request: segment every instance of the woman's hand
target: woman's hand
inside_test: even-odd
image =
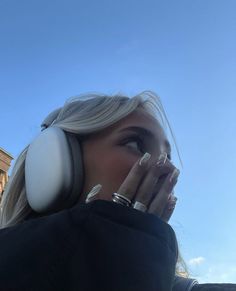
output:
[[[177,200],[172,193],[175,185],[176,185],[179,174],[179,170],[175,168],[173,164],[168,159],[166,153],[161,154],[158,160],[153,160],[147,152],[142,158],[135,163],[125,180],[116,192],[124,196],[133,202],[137,201],[143,204],[147,207],[147,212],[156,215],[167,222],[170,218],[173,212],[176,201]],[[101,185],[97,185],[89,194],[86,201],[89,202],[95,199],[102,199],[98,193],[101,188]]]
[[[167,222],[173,212],[173,201],[174,199],[172,193],[173,189],[177,182],[179,171],[174,166],[168,159],[166,154],[161,154],[158,160],[151,161],[151,158],[147,153],[145,157],[145,154],[142,159],[136,162],[125,180],[118,190],[117,193],[121,194],[133,201],[137,201],[143,203],[147,208],[147,212],[152,213],[158,216]]]

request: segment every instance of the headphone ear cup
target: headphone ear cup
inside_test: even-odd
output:
[[[65,133],[60,128],[54,127],[50,127],[42,132],[30,145],[27,152],[25,164],[25,176],[26,194],[29,204],[33,210],[39,213],[48,213],[53,212],[70,207],[76,202],[76,192],[78,200],[80,187],[82,189],[82,173],[79,174],[78,164],[76,158],[82,161],[79,144],[79,142],[76,143],[76,138],[69,137],[69,142]],[[76,147],[78,145],[76,157],[74,158],[72,152],[76,153]],[[74,175],[78,175],[75,178]]]

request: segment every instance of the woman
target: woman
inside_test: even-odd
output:
[[[0,242],[1,246],[0,279],[0,290],[120,290],[154,290],[206,290],[206,286],[175,277],[175,271],[178,255],[177,243],[173,230],[167,223],[175,207],[176,199],[172,193],[180,172],[171,162],[171,149],[164,129],[168,123],[159,98],[153,92],[144,92],[134,97],[87,95],[69,100],[65,105],[48,116],[42,124],[43,131],[22,153],[16,163],[2,201]],[[234,290],[232,286],[222,286],[222,290]]]

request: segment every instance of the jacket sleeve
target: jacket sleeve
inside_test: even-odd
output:
[[[107,291],[171,291],[173,282],[177,257],[177,248],[175,234],[170,226],[153,215],[143,213],[139,211],[110,202],[100,200],[85,204],[81,204],[69,209],[44,217],[33,219],[16,226],[0,230],[0,290],[6,291],[11,290],[58,290],[74,290],[89,291],[100,290]]]
[[[176,276],[174,281],[174,285],[172,289],[172,291],[236,291],[236,284],[219,284],[215,283],[211,284],[198,284],[197,280],[189,278],[180,277]]]

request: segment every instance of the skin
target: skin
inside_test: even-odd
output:
[[[132,113],[123,119],[111,126],[97,133],[93,134],[82,143],[82,147],[84,163],[85,181],[82,193],[81,200],[84,201],[92,188],[97,184],[101,184],[102,188],[99,193],[94,199],[112,200],[112,193],[116,192],[125,196],[131,200],[135,199],[143,203],[150,208],[147,211],[158,215],[167,221],[171,215],[174,207],[170,207],[170,201],[169,196],[173,190],[173,188],[177,181],[175,178],[170,184],[168,181],[175,168],[167,158],[164,164],[156,166],[157,161],[160,155],[166,153],[170,158],[170,147],[165,134],[162,128],[157,120],[142,109],[138,108]],[[151,135],[144,135],[139,132],[129,129],[129,127],[143,128],[149,131]],[[139,161],[147,151],[152,157],[145,163],[140,166]]]

